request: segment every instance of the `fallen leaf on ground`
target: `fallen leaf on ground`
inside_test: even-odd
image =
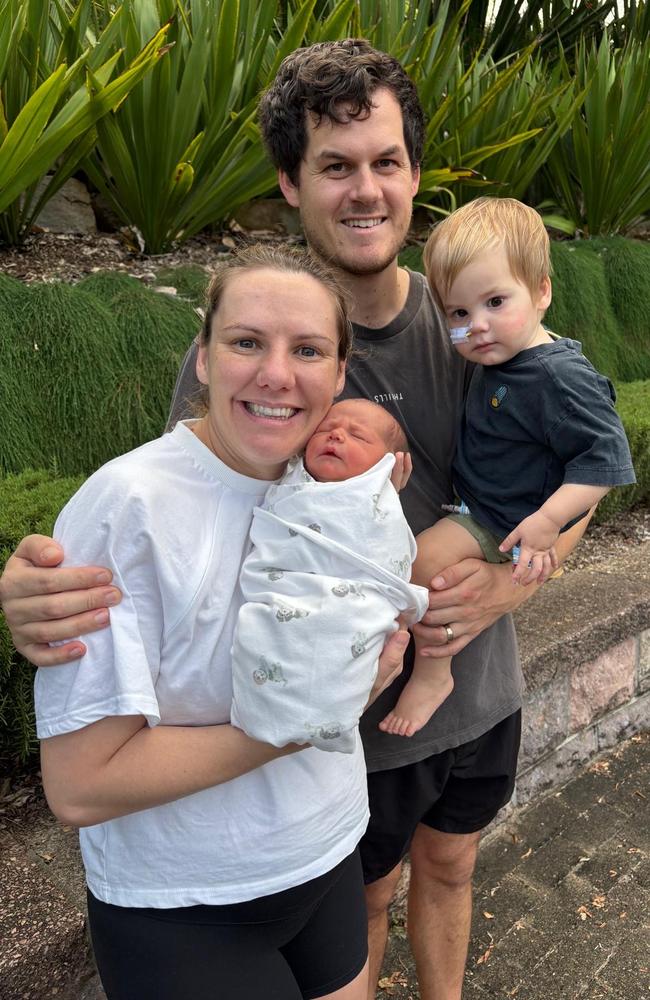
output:
[[[525,859],[529,857],[533,852],[531,847],[530,847],[527,852],[525,852],[522,856],[521,854],[521,859]]]
[[[494,919],[494,914],[487,911],[483,911],[483,916],[487,919]]]
[[[384,977],[378,981],[378,985],[380,989],[390,991],[397,986],[408,986],[408,981],[403,972],[396,970],[387,977]]]

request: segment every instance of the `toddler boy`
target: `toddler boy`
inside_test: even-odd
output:
[[[452,342],[463,357],[476,364],[466,399],[453,466],[454,488],[462,504],[460,513],[442,520],[418,536],[418,554],[413,580],[425,585],[443,568],[470,556],[494,562],[513,560],[512,547],[520,548],[512,579],[516,583],[544,582],[558,563],[553,545],[559,534],[586,514],[612,487],[636,481],[627,440],[614,406],[614,386],[582,356],[580,343],[548,333],[541,321],[551,301],[549,239],[539,214],[515,199],[478,198],[455,212],[434,229],[424,250],[425,270],[435,299],[446,316]],[[451,660],[425,660],[417,651],[413,673],[394,709],[379,725],[386,732],[410,736],[421,727],[452,690]]]

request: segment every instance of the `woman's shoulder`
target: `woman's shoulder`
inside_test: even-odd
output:
[[[163,435],[128,452],[115,457],[92,473],[82,485],[73,498],[89,500],[94,497],[100,496],[105,499],[111,496],[117,501],[126,501],[130,497],[139,494],[143,496],[156,489],[157,477],[170,469],[171,451],[169,444],[169,435]]]
[[[182,506],[188,502],[188,482],[192,475],[192,469],[183,452],[174,442],[172,434],[165,434],[109,461],[89,477],[62,510],[56,525],[58,531],[76,525],[80,531],[84,525],[118,533],[125,530],[132,532],[165,525],[181,516]]]

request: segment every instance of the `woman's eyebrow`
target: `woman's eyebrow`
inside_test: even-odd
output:
[[[259,334],[263,333],[264,331],[254,326],[236,322],[220,327],[224,331],[244,331]]]

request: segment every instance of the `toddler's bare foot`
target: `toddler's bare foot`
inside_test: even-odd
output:
[[[454,683],[450,672],[446,672],[444,676],[432,682],[433,678],[429,677],[425,681],[412,676],[404,688],[394,708],[379,724],[379,729],[390,734],[410,737],[421,728],[451,693]]]

